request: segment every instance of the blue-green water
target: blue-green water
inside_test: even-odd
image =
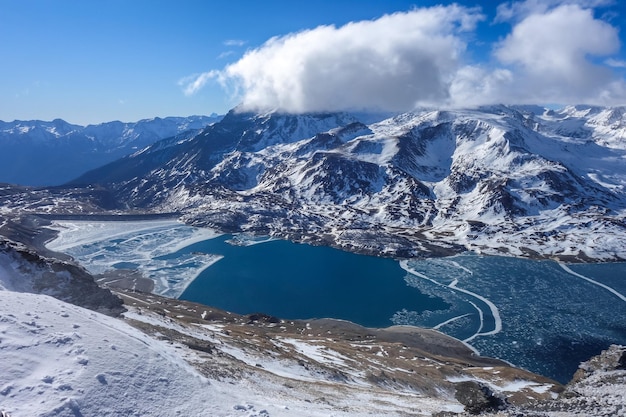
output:
[[[405,324],[435,328],[470,344],[483,354],[504,359],[514,364],[563,382],[569,381],[580,363],[614,343],[626,344],[626,302],[606,289],[572,274],[555,262],[468,254],[448,258],[403,261],[404,270],[396,260],[357,255],[325,247],[316,247],[283,241],[274,241],[248,246],[233,246],[226,243],[229,235],[196,244],[185,249],[223,255],[223,259],[207,269],[188,287],[181,297],[243,314],[262,312],[285,318],[333,317],[352,321],[367,326],[380,327],[395,324]],[[626,264],[567,265],[572,271],[612,288],[620,294],[626,293]]]
[[[194,282],[190,284],[180,298],[191,301],[199,302],[241,314],[263,312],[287,319],[310,318],[340,318],[371,327],[385,327],[394,324],[391,320],[396,312],[403,309],[418,311],[448,309],[449,305],[440,298],[423,295],[418,289],[407,286],[404,280],[406,274],[395,260],[353,254],[326,247],[317,247],[276,240],[248,246],[235,246],[225,243],[231,236],[223,236],[186,247],[183,251],[196,251],[224,255],[222,259],[204,271]]]
[[[467,254],[447,258],[403,261],[357,255],[325,247],[316,247],[283,241],[272,241],[246,246],[235,246],[226,242],[233,236],[221,236],[196,243],[199,229],[173,223],[120,232],[119,228],[108,236],[105,225],[94,232],[76,226],[79,238],[75,246],[67,245],[65,251],[94,273],[113,268],[136,268],[158,283],[159,293],[218,307],[242,314],[261,312],[287,319],[302,319],[328,317],[349,320],[366,326],[381,327],[393,324],[406,324],[435,328],[470,344],[482,354],[499,358],[562,382],[570,380],[580,362],[588,359],[613,343],[626,344],[626,263],[573,265],[560,265],[556,262]],[[207,268],[195,278],[200,270],[219,256],[223,257]]]

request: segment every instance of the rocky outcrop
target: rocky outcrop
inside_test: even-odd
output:
[[[588,361],[582,363],[556,404],[580,415],[626,416],[626,346],[614,345]]]
[[[457,384],[457,391],[456,398],[465,405],[466,413],[461,414],[449,413],[438,413],[436,417],[461,417],[480,413],[487,415],[501,417],[585,417],[626,416],[626,346],[612,345],[600,354],[581,364],[579,369],[561,394],[554,399],[537,401],[532,400],[524,404],[513,405],[503,410],[498,411],[494,408],[489,408],[490,396],[473,382]]]
[[[122,305],[122,301],[108,290],[98,286],[91,275],[84,269],[68,261],[43,256],[34,249],[4,237],[0,236],[0,289],[49,295],[60,300],[112,316],[117,316],[125,310]]]
[[[455,387],[456,388],[455,397],[460,403],[464,405],[466,411],[472,414],[480,414],[486,412],[498,411],[506,408],[506,400],[492,391],[493,390],[488,386],[476,381],[464,381],[456,384]]]

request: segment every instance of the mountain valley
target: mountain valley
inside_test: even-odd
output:
[[[26,348],[31,358],[51,354],[71,370],[66,373],[50,366],[11,367],[0,382],[1,411],[21,410],[31,415],[87,415],[111,406],[109,415],[123,414],[124,381],[133,381],[131,396],[154,389],[136,404],[152,416],[160,406],[192,415],[202,409],[218,415],[276,416],[291,415],[431,415],[446,416],[475,411],[472,405],[477,395],[495,415],[549,416],[625,414],[619,395],[624,386],[623,347],[611,347],[601,358],[586,363],[568,387],[495,360],[478,356],[466,345],[437,331],[412,328],[369,329],[341,321],[284,320],[265,314],[239,315],[131,289],[142,280],[123,271],[102,288],[94,284],[94,277],[66,255],[53,252],[43,246],[55,234],[45,226],[54,219],[105,220],[171,218],[220,232],[277,238],[403,260],[447,256],[466,252],[576,262],[626,261],[626,109],[574,106],[555,111],[531,106],[490,106],[461,110],[422,110],[396,115],[247,113],[234,109],[221,120],[145,144],[120,159],[81,174],[60,187],[0,184],[0,288],[4,306],[0,318],[2,346],[15,357]],[[98,356],[97,333],[107,332],[107,356]],[[53,130],[64,137],[76,127],[56,122]],[[175,381],[183,381],[174,400],[165,398]],[[64,303],[69,302],[121,318],[113,319]],[[71,317],[73,328],[61,326],[52,316]],[[30,394],[46,393],[41,404]],[[118,278],[132,288],[115,287]],[[133,359],[143,354],[146,348],[146,363]],[[102,388],[118,405],[97,392]],[[202,392],[212,405],[198,399]],[[85,391],[98,401],[88,402]]]

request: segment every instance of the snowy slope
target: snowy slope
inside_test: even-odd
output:
[[[176,355],[174,346],[155,342],[122,322],[57,300],[47,296],[0,291],[0,302],[3,306],[0,315],[2,369],[0,381],[1,408],[15,416],[73,416],[174,415],[178,414],[195,416],[216,411],[215,396],[208,382]]]

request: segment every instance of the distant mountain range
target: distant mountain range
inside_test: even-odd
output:
[[[452,111],[420,110],[377,121],[344,113],[291,115],[275,112],[256,114],[233,111],[193,137],[165,140],[85,174],[71,183],[76,186],[100,184],[110,191],[123,208],[181,212],[187,222],[233,231],[270,234],[289,239],[339,247],[355,251],[396,256],[422,256],[451,253],[466,249],[482,252],[567,259],[626,259],[626,108],[575,106],[556,111],[534,106],[497,106]]]
[[[0,182],[38,186],[59,185],[77,177],[86,171],[100,166],[137,151],[159,140],[179,135],[193,136],[200,129],[221,119],[221,116],[215,114],[208,116],[174,117],[146,119],[133,123],[123,123],[118,121],[86,126],[74,125],[58,119],[48,122],[35,120],[27,121],[0,122]]]

